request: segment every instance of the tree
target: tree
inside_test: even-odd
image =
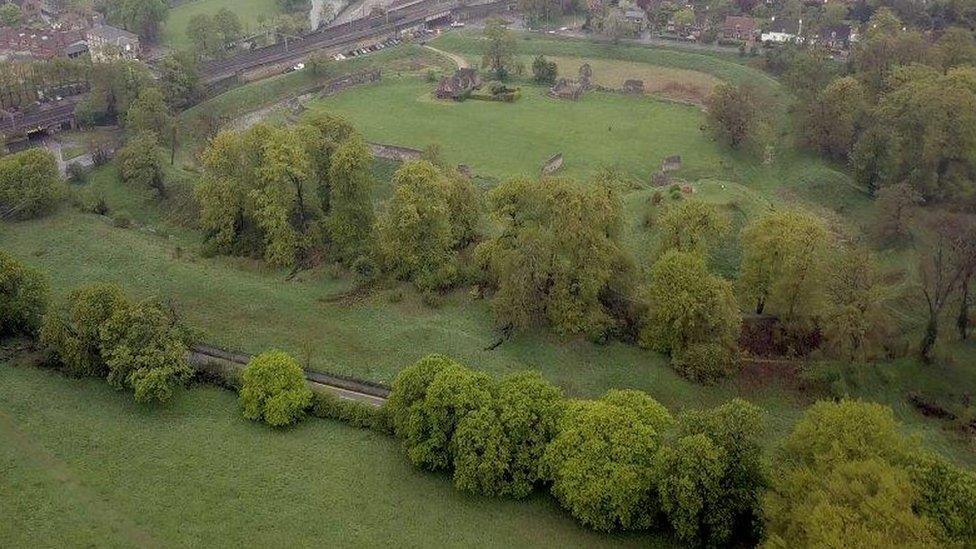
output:
[[[752,544],[761,538],[763,512],[762,499],[768,485],[768,474],[764,460],[763,435],[763,410],[741,399],[734,399],[716,408],[687,411],[678,418],[677,444],[663,447],[658,456],[658,487],[665,515],[683,540],[705,546],[727,546],[736,541]]]
[[[394,380],[386,407],[389,412],[395,435],[399,438],[405,439],[416,429],[412,423],[413,419],[420,416],[420,408],[426,396],[428,389],[434,378],[439,372],[447,368],[460,366],[457,362],[445,356],[436,354],[426,356],[413,364],[401,369]]]
[[[743,296],[755,303],[756,314],[762,314],[768,310],[788,321],[816,315],[820,310],[827,254],[830,247],[827,230],[823,222],[811,214],[798,210],[782,210],[759,217],[744,228],[741,235],[743,253],[739,283]]]
[[[127,112],[131,103],[136,100],[142,90],[153,85],[154,80],[152,74],[145,65],[133,60],[115,60],[108,62],[103,62],[92,65],[91,90],[85,109],[90,111],[91,120],[106,123],[112,123],[120,116]],[[83,108],[80,102],[78,109]]]
[[[703,254],[710,252],[720,239],[727,235],[731,227],[731,221],[728,215],[719,211],[717,207],[699,200],[684,200],[669,206],[658,222],[661,232],[661,246],[662,252],[673,250]]]
[[[172,110],[182,110],[196,103],[203,95],[196,59],[187,52],[181,51],[169,55],[163,58],[159,64],[160,77],[159,84],[168,107]]]
[[[22,13],[20,8],[16,5],[12,3],[4,3],[0,8],[0,25],[7,27],[16,27],[20,25],[22,20]]]
[[[108,367],[102,354],[102,349],[100,332],[102,326],[118,311],[125,308],[128,303],[120,287],[110,284],[93,284],[72,291],[64,303],[60,304],[45,316],[41,332],[41,343],[51,354],[53,359],[72,375],[84,376],[105,377],[108,373]]]
[[[924,62],[927,48],[924,37],[916,31],[907,29],[893,12],[886,8],[881,8],[876,11],[866,25],[865,37],[858,41],[852,52],[852,64],[858,76],[872,92],[876,93],[883,90],[886,82],[895,68],[917,62]]]
[[[976,38],[971,30],[959,27],[951,27],[945,31],[936,43],[936,49],[940,59],[942,68],[946,70],[963,65],[976,65]]]
[[[393,176],[394,195],[377,221],[378,252],[385,270],[402,279],[410,280],[422,291],[433,291],[448,287],[455,283],[459,274],[457,252],[466,242],[459,237],[466,229],[458,224],[459,215],[458,210],[467,206],[454,200],[457,185],[462,183],[456,178],[447,177],[429,161],[420,160],[404,164]]]
[[[156,135],[150,132],[144,132],[131,139],[118,153],[117,160],[122,180],[128,184],[150,188],[155,190],[159,196],[166,197],[166,192],[162,164],[158,149],[158,141]]]
[[[485,374],[473,371],[455,363],[449,363],[433,375],[425,390],[423,400],[406,410],[407,418],[402,424],[406,427],[399,432],[408,457],[414,465],[427,470],[445,470],[454,463],[454,445],[452,441],[459,424],[471,413],[489,406],[494,398],[495,383]]]
[[[913,66],[896,70],[890,80],[893,89],[883,96],[875,113],[876,132],[865,136],[872,139],[863,145],[859,143],[853,158],[858,180],[866,184],[880,186],[907,182],[927,200],[949,200],[959,203],[976,203],[976,188],[971,177],[976,171],[976,160],[971,153],[976,146],[976,69],[969,67],[950,69],[945,75],[931,68]]]
[[[355,136],[344,141],[336,150],[331,159],[329,171],[330,195],[330,207],[326,222],[330,239],[340,261],[350,266],[357,258],[367,255],[370,249],[372,228],[374,219],[371,200],[372,180],[370,173],[372,156],[368,147],[361,137]]]
[[[964,275],[972,259],[963,260],[956,257],[959,252],[971,251],[971,243],[964,244],[967,232],[960,222],[960,218],[950,215],[943,215],[937,217],[932,223],[931,229],[933,241],[921,254],[919,265],[920,290],[926,307],[927,319],[919,351],[921,359],[927,363],[932,361],[932,352],[938,339],[943,312],[955,291],[960,287]],[[968,305],[964,303],[963,309]]]
[[[214,29],[219,36],[220,43],[223,49],[227,49],[235,42],[240,39],[243,31],[242,25],[236,13],[226,8],[222,8],[217,11],[213,17],[213,23]]]
[[[555,83],[558,71],[558,67],[556,62],[547,60],[544,56],[540,54],[533,60],[532,69],[534,78],[537,83],[550,85]]]
[[[307,385],[303,371],[296,360],[286,353],[278,350],[270,350],[253,357],[244,370],[239,398],[243,409],[243,415],[246,419],[263,421],[274,427],[285,426],[296,422],[303,417],[304,411],[311,404],[312,393]]]
[[[482,60],[482,68],[488,69],[496,79],[505,80],[514,67],[516,46],[515,39],[507,28],[502,20],[495,18],[487,21],[485,25],[484,34],[487,44]]]
[[[915,217],[916,208],[923,202],[921,194],[914,190],[908,183],[904,182],[883,187],[877,192],[876,203],[877,216],[874,222],[874,231],[881,242],[888,244],[905,241],[911,237],[910,228]]]
[[[120,26],[130,31],[138,34],[144,39],[152,41],[157,37],[160,25],[166,19],[168,8],[167,0],[104,0],[105,7],[104,12],[108,17],[110,23]]]
[[[695,344],[710,342],[720,345],[728,351],[735,348],[741,319],[732,290],[731,284],[709,273],[702,257],[697,254],[672,250],[665,253],[652,267],[649,281],[640,294],[642,300],[647,306],[647,311],[642,320],[639,336],[640,344],[660,352],[678,353]]]
[[[555,434],[561,396],[559,389],[548,383],[537,372],[520,372],[504,377],[497,386],[495,399],[491,404],[468,414],[459,422],[451,443],[452,447],[455,485],[459,489],[487,495],[508,495],[519,498],[527,496],[541,478],[541,460],[544,449]]]
[[[215,55],[218,50],[220,36],[215,34],[215,28],[213,19],[208,13],[197,13],[191,17],[187,24],[186,33],[198,55]]]
[[[648,396],[632,391],[613,391],[598,401],[577,401],[568,406],[559,422],[558,433],[546,449],[543,458],[544,470],[552,484],[552,493],[566,509],[585,525],[603,531],[648,528],[660,508],[655,488],[655,455],[674,421],[666,409]]]
[[[970,307],[972,299],[971,290],[971,285],[976,273],[976,217],[957,214],[948,228],[952,230],[953,267],[959,274],[959,308],[956,320],[956,327],[962,340],[968,339],[970,320]]]
[[[50,211],[65,192],[64,185],[59,173],[55,159],[51,153],[43,149],[35,148],[0,158],[0,219],[30,219]]]
[[[118,388],[132,388],[137,402],[165,402],[171,398],[175,389],[187,381],[192,375],[193,371],[186,359],[190,339],[189,333],[173,312],[157,300],[150,299],[145,301],[116,309],[100,328],[99,333],[102,356],[107,367],[109,383]]]
[[[748,145],[755,146],[761,141],[767,125],[764,115],[764,108],[756,90],[748,85],[721,84],[715,87],[706,100],[706,126],[714,139],[734,149],[739,149]]]
[[[42,318],[48,306],[50,290],[47,280],[38,270],[28,267],[4,252],[0,251],[0,336],[21,335],[34,336],[41,327]]]
[[[168,138],[173,121],[162,92],[157,87],[147,87],[140,91],[138,98],[130,106],[126,115],[126,125],[129,130],[136,134],[147,132],[153,133],[158,140]]]
[[[869,251],[857,246],[849,246],[837,254],[825,283],[825,306],[822,321],[822,328],[827,344],[834,352],[852,362],[866,358],[881,342],[890,321],[885,304],[886,290],[882,283],[875,259]]]
[[[976,541],[976,476],[922,450],[917,441],[902,434],[890,408],[874,403],[844,400],[839,402],[819,402],[809,408],[784,442],[777,459],[779,465],[765,504],[769,544],[777,547],[818,545],[921,546],[967,545]]]
[[[496,236],[480,245],[477,254],[488,275],[488,284],[495,288],[491,306],[501,324],[523,329],[541,321],[563,334],[586,334],[595,339],[602,338],[614,322],[607,300],[621,274],[627,272],[627,265],[619,244],[621,205],[612,184],[598,182],[584,187],[573,180],[548,177],[537,182],[524,179],[510,180],[495,188],[489,195],[492,211],[502,229]]]
[[[802,136],[807,145],[821,153],[840,160],[847,158],[863,123],[867,110],[867,98],[866,91],[860,81],[852,77],[843,77],[833,81],[810,102],[802,122]]]

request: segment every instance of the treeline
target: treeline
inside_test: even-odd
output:
[[[673,414],[645,393],[633,390],[612,390],[594,400],[569,399],[535,372],[516,372],[497,379],[439,355],[428,356],[399,372],[388,401],[381,409],[309,390],[296,360],[278,350],[256,356],[241,375],[240,398],[244,417],[280,427],[296,422],[308,413],[395,435],[409,460],[421,470],[449,472],[457,489],[479,495],[520,499],[546,488],[582,525],[602,531],[658,531],[693,546],[765,545],[770,547],[821,546],[965,546],[976,542],[976,476],[921,448],[915,439],[903,435],[889,408],[859,401],[821,402],[811,407],[773,454],[771,465],[762,451],[764,411],[738,398],[715,408]]]
[[[817,50],[797,50],[789,63],[784,79],[797,98],[794,114],[798,137],[804,146],[837,160],[848,162],[858,182],[875,195],[896,185],[906,184],[924,200],[973,211],[976,206],[976,160],[971,153],[976,147],[976,37],[970,28],[954,27],[946,29],[934,38],[907,27],[891,10],[881,9],[865,24],[863,39],[857,43],[847,66],[839,67]]]
[[[134,301],[128,298],[116,284],[94,284],[74,290],[61,302],[51,305],[49,284],[41,274],[0,251],[0,337],[21,336],[37,339],[45,355],[44,362],[74,376],[104,377],[114,387],[132,391],[138,402],[165,402],[191,377],[193,372],[186,359],[192,333],[180,319],[172,307],[157,299]]]

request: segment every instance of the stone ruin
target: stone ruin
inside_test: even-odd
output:
[[[577,79],[560,78],[550,89],[548,93],[551,97],[563,99],[578,100],[586,90],[591,88],[592,69],[588,63],[584,63],[579,70]]]
[[[549,158],[543,165],[542,170],[542,175],[549,175],[557,171],[562,167],[564,160],[562,153],[557,153]]]
[[[461,101],[473,91],[482,86],[482,81],[476,69],[470,68],[462,68],[457,70],[452,76],[446,76],[441,79],[434,93],[438,99],[449,99],[457,101]]]
[[[636,79],[629,79],[624,82],[622,90],[624,94],[639,95],[643,95],[645,90],[643,81]]]
[[[682,157],[679,155],[669,155],[662,162],[659,171],[652,173],[651,178],[652,185],[657,186],[664,186],[670,184],[672,180],[671,173],[681,168],[682,166]]]

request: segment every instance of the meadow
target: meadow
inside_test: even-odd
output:
[[[454,489],[449,477],[420,472],[408,463],[394,439],[327,420],[311,420],[281,432],[242,419],[234,393],[205,385],[185,391],[165,407],[137,406],[128,394],[113,391],[103,380],[67,378],[55,372],[0,362],[0,471],[1,547],[55,547],[348,546],[384,546],[395,540],[398,546],[480,546],[559,547],[667,546],[666,540],[648,536],[599,534],[581,527],[550,498],[541,493],[521,502],[469,496]]]
[[[191,42],[186,33],[187,26],[192,17],[199,14],[213,15],[221,9],[226,8],[235,13],[241,21],[245,36],[257,31],[259,19],[272,17],[280,12],[276,0],[188,0],[170,9],[162,31],[161,44],[176,49],[183,49],[191,47]]]

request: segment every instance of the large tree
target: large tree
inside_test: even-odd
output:
[[[52,154],[44,149],[34,148],[0,158],[0,219],[27,219],[39,216],[51,210],[65,193],[64,184],[59,174],[57,164]]]
[[[160,72],[159,84],[167,104],[172,110],[182,110],[196,103],[202,97],[203,93],[196,58],[187,52],[176,52],[165,57],[161,60],[158,67]]]
[[[765,114],[766,110],[756,88],[746,84],[736,85],[727,83],[716,86],[706,100],[706,126],[712,137],[716,140],[734,149],[750,147],[755,148],[762,145],[768,128],[768,122]]]
[[[868,106],[866,90],[860,81],[852,77],[844,77],[831,82],[807,104],[801,118],[801,138],[809,147],[833,158],[843,160],[847,158],[864,121]]]
[[[599,183],[585,186],[565,178],[545,178],[540,181],[517,179],[505,182],[490,193],[491,207],[501,231],[479,247],[478,254],[488,273],[489,283],[495,290],[492,300],[493,310],[502,324],[522,329],[543,321],[562,334],[587,334],[595,338],[601,337],[615,322],[608,303],[617,289],[615,285],[628,269],[619,242],[621,205],[612,185]]]
[[[715,205],[699,200],[683,200],[669,206],[658,222],[661,232],[661,244],[662,252],[674,250],[707,254],[717,245],[719,240],[727,235],[731,227],[731,220],[728,214],[719,210]]]
[[[166,197],[166,190],[162,166],[162,162],[158,148],[158,139],[155,133],[146,131],[133,138],[119,151],[117,158],[120,176],[125,183],[153,189],[162,197]]]
[[[167,0],[104,0],[104,11],[109,21],[130,31],[138,34],[144,39],[152,41],[157,38],[161,24],[166,18],[169,6]]]
[[[741,291],[745,298],[755,304],[755,312],[760,315],[767,311],[780,316],[785,320],[793,320],[802,317],[810,318],[819,312],[827,265],[826,260],[830,245],[827,229],[823,221],[811,214],[796,209],[787,209],[766,214],[757,218],[744,228],[741,235],[743,254],[739,283]]]
[[[486,47],[482,59],[482,68],[488,69],[494,77],[502,80],[506,79],[513,70],[517,61],[515,57],[517,46],[513,35],[507,28],[505,23],[499,19],[491,19],[485,24],[484,34],[486,41]]]
[[[36,335],[41,326],[42,318],[47,309],[50,290],[46,278],[38,271],[23,264],[4,252],[0,251],[0,336],[6,336],[20,334],[31,336]]]
[[[369,254],[371,243],[371,235],[374,218],[371,199],[372,177],[370,173],[372,158],[371,152],[363,139],[357,135],[344,141],[336,150],[331,159],[328,173],[330,194],[329,211],[326,220],[329,237],[337,258],[348,265],[358,258]]]

